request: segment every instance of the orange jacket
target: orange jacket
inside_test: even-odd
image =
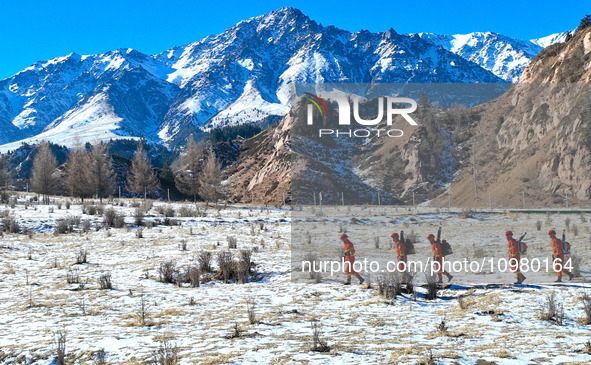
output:
[[[508,246],[509,254],[512,255],[516,255],[519,253],[518,248],[518,243],[515,239],[511,238],[508,238]]]
[[[440,243],[436,241],[432,241],[431,244],[432,251],[434,256],[436,257],[438,256],[443,257],[441,245]]]
[[[403,242],[398,239],[396,239],[395,241],[394,239],[395,250],[398,256],[402,256],[405,255],[405,248]]]
[[[553,237],[551,243],[554,256],[556,256],[563,255],[563,249],[561,240],[557,239],[559,238]]]
[[[344,244],[344,248],[345,256],[354,256],[355,252],[354,246],[352,242],[347,239],[345,239]]]

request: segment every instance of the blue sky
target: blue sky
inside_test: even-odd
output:
[[[350,31],[365,29],[376,32],[393,27],[398,33],[419,32],[430,32],[451,34],[478,31],[492,31],[523,39],[536,38],[576,27],[583,16],[591,11],[588,1],[496,1],[492,2],[464,1],[420,1],[420,7],[409,1],[281,1],[196,1],[178,0],[156,1],[149,0],[139,1],[33,0],[0,0],[0,79],[8,77],[35,62],[72,53],[87,54],[101,53],[118,48],[133,48],[152,55],[176,45],[183,45],[220,32],[241,20],[260,15],[284,6],[291,6],[301,10],[312,19],[324,25],[331,24]]]

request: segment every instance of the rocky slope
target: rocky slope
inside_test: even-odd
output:
[[[290,182],[293,201],[311,202],[311,189],[322,190],[328,203],[339,203],[342,190],[351,193],[346,199],[350,202],[356,197],[367,203],[377,203],[376,196],[379,190],[384,203],[411,203],[414,195],[417,203],[427,201],[436,206],[447,206],[450,199],[453,206],[489,206],[489,198],[493,207],[521,207],[524,200],[526,206],[564,206],[568,195],[570,205],[583,204],[591,198],[591,113],[588,106],[591,100],[591,27],[580,31],[568,42],[553,45],[542,51],[524,71],[519,83],[495,99],[475,107],[457,107],[446,109],[430,108],[421,103],[416,113],[419,127],[405,127],[405,138],[374,140],[369,143],[342,145],[331,142],[320,144],[311,137],[305,142],[291,141],[293,165],[284,164],[287,143],[277,143],[276,135],[289,136],[294,127],[294,117],[302,111],[294,110],[276,129],[267,131],[247,143],[265,146],[267,150],[248,148],[239,160],[238,169],[242,170],[231,181],[242,180],[242,190],[255,189],[266,195],[266,201],[278,201],[277,194],[267,187],[280,184],[287,188]],[[256,160],[264,161],[259,165],[251,164]],[[242,158],[252,163],[242,163]],[[282,155],[281,160],[272,157]],[[250,150],[263,155],[252,154]]]
[[[474,199],[474,179],[471,163],[466,163],[453,183],[452,194],[461,203],[467,205],[486,204],[490,192],[496,204],[507,206],[521,206],[525,200],[525,206],[554,205],[564,206],[568,195],[571,204],[583,204],[591,198],[591,115],[589,108],[591,97],[591,26],[578,32],[567,42],[551,46],[542,51],[525,70],[519,83],[504,95],[493,101],[475,109],[481,119],[474,132],[472,153],[477,166],[477,200]],[[447,198],[441,197],[435,204],[442,204]]]

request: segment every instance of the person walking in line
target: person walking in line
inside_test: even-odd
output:
[[[513,232],[507,230],[505,234],[508,242],[509,257],[509,261],[511,265],[511,270],[517,275],[517,280],[516,285],[521,284],[525,280],[525,276],[521,273],[520,268],[520,261],[519,244],[513,237]]]
[[[406,277],[407,257],[405,253],[405,244],[400,239],[399,234],[395,232],[392,235],[392,239],[393,237],[395,251],[397,255],[397,259],[398,263],[397,267],[397,271],[402,273],[402,282],[405,283],[407,279]],[[404,264],[401,263],[404,262]]]
[[[570,272],[564,268],[565,262],[563,248],[563,244],[560,239],[556,238],[556,234],[555,230],[550,230],[548,233],[551,239],[551,244],[553,252],[553,267],[555,263],[562,265],[558,271],[554,266],[554,268],[557,273],[558,278],[554,282],[562,282],[563,273],[568,275],[570,281],[575,276]]]
[[[439,267],[438,277],[439,277],[438,283],[442,283],[442,275],[444,274],[448,277],[448,282],[452,280],[453,276],[444,270],[443,264],[445,256],[444,257],[440,242],[439,241],[439,237],[436,241],[434,234],[429,234],[427,237],[431,245],[433,256],[434,261],[438,262],[440,266]]]
[[[344,285],[351,285],[351,275],[355,275],[359,279],[359,283],[362,284],[366,280],[362,277],[353,269],[353,265],[355,261],[355,251],[353,243],[349,240],[347,234],[342,234],[341,239],[344,245],[345,265],[345,272],[347,279]]]

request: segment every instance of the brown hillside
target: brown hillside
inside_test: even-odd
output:
[[[470,162],[466,161],[453,183],[451,192],[453,205],[488,206],[488,193],[492,194],[493,206],[518,207],[522,206],[522,194],[525,194],[526,206],[564,206],[567,193],[571,204],[588,205],[591,198],[591,157],[589,149],[591,130],[591,27],[578,32],[570,41],[550,47],[539,54],[524,72],[521,81],[507,93],[498,98],[475,109],[481,117],[473,136]],[[435,205],[446,205],[448,198],[446,194],[431,202]],[[473,160],[476,165],[476,200],[474,190]]]

